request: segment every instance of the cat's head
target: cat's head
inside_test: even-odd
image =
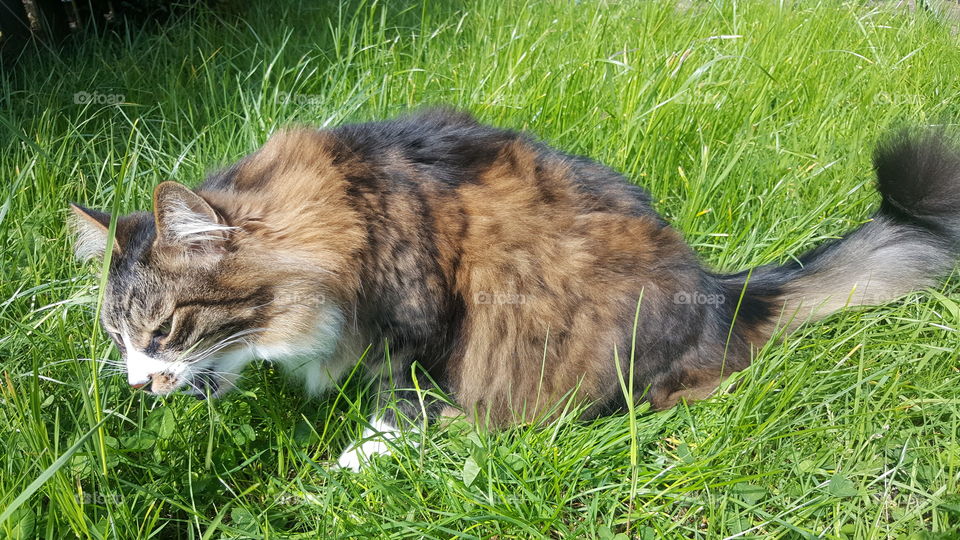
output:
[[[326,304],[321,284],[272,260],[270,251],[221,208],[176,182],[164,182],[155,189],[153,212],[138,212],[117,218],[113,240],[109,237],[110,214],[72,205],[76,255],[83,259],[104,257],[109,244],[111,252],[100,320],[124,358],[129,385],[159,394],[182,390],[199,396],[219,395],[231,389],[243,368],[253,359],[308,353],[312,347],[329,347],[328,343],[318,343],[336,336],[318,336],[315,331],[318,319],[339,317],[339,312]]]

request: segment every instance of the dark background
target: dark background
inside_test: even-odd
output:
[[[141,25],[164,21],[175,15],[200,6],[225,6],[225,0],[196,0],[188,2],[165,0],[0,0],[0,62],[7,66],[15,62],[24,55],[37,48],[58,48],[69,47],[72,39],[89,32],[100,34],[118,31],[131,22]]]

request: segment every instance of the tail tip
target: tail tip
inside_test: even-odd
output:
[[[877,188],[883,198],[882,213],[925,226],[949,237],[955,242],[960,241],[960,151],[940,132],[917,132],[902,130],[878,145],[873,160],[877,181]]]

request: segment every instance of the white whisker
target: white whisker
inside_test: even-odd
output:
[[[239,331],[222,339],[208,348],[193,355],[185,354],[180,360],[187,363],[196,363],[205,359],[231,345],[242,342],[249,344],[245,337],[246,336],[266,330],[266,328],[252,328]]]

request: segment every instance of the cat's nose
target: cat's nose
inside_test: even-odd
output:
[[[157,380],[157,375],[163,372],[166,368],[166,363],[145,354],[133,348],[128,346],[124,360],[125,364],[128,383],[132,388],[142,388]]]
[[[134,389],[140,389],[148,385],[151,381],[153,375],[148,375],[145,379],[136,381],[129,381],[129,385]]]

